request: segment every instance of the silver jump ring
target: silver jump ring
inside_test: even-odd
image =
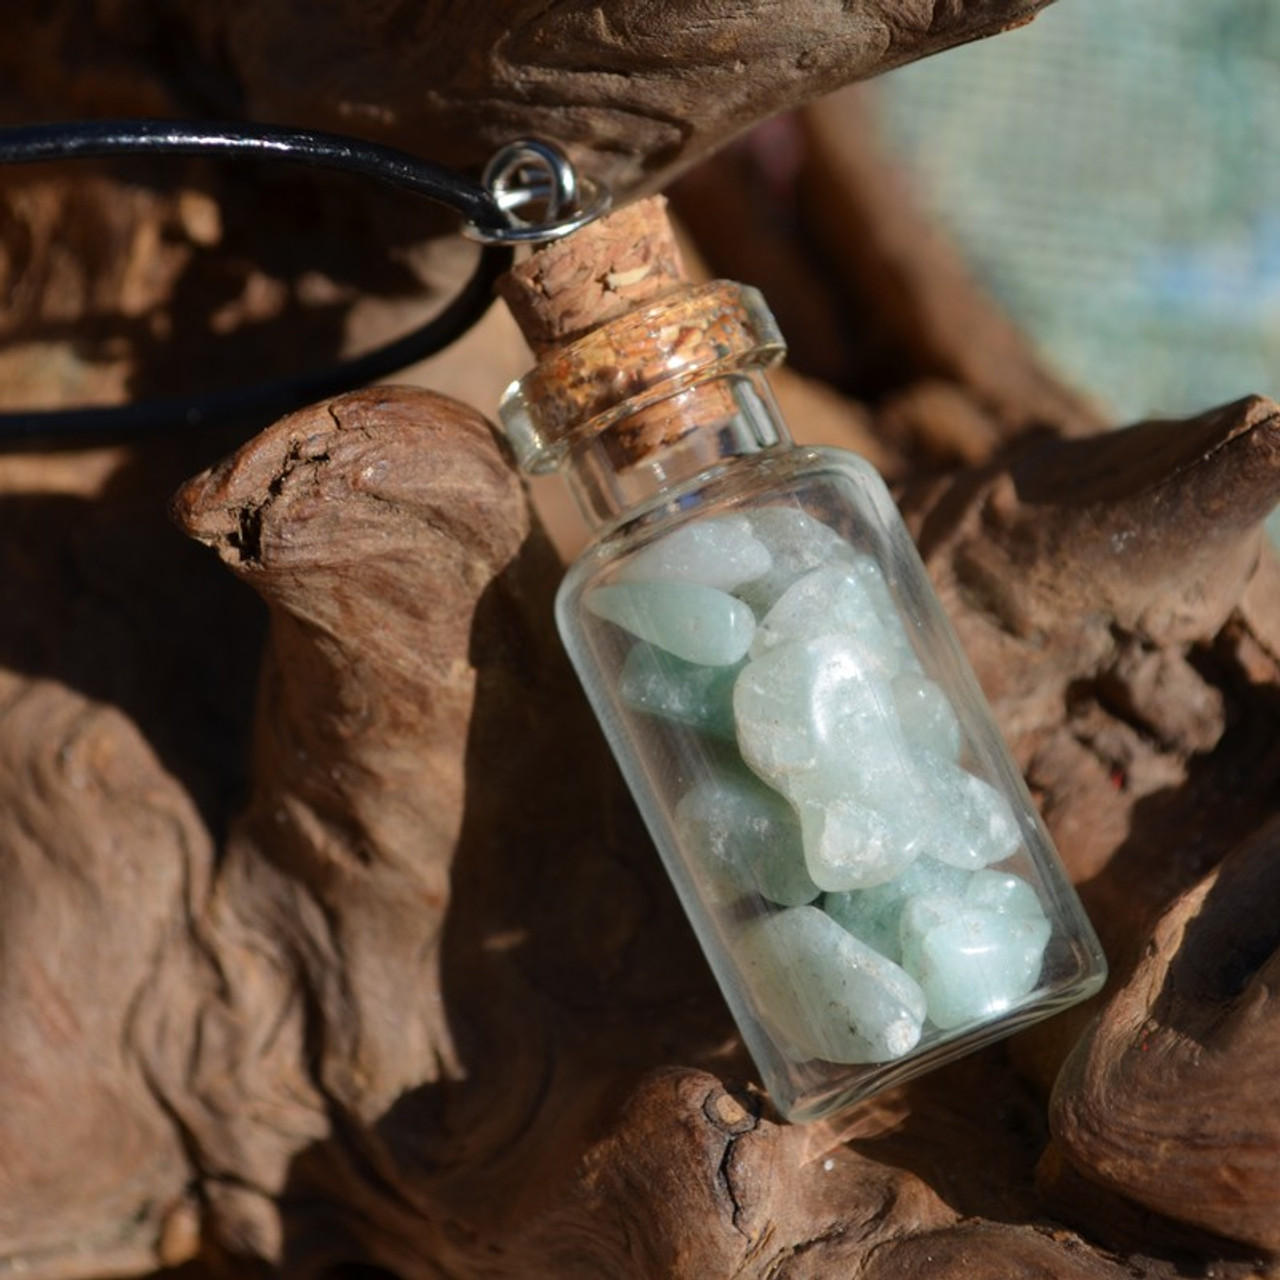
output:
[[[555,144],[532,138],[516,140],[499,149],[486,165],[480,180],[509,220],[505,228],[480,227],[473,223],[464,224],[463,234],[479,243],[506,245],[549,242],[566,235],[607,212],[611,205],[611,194],[601,185],[578,175],[569,157]],[[537,220],[523,218],[518,210],[533,206],[540,210]]]

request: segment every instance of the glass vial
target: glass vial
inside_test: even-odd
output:
[[[791,1121],[815,1120],[1095,993],[1106,975],[1101,950],[943,613],[887,488],[868,463],[845,451],[792,446],[763,374],[785,351],[773,320],[756,290],[724,282],[676,288],[557,349],[506,394],[500,413],[522,466],[533,473],[562,468],[596,537],[565,577],[556,606],[561,635],[775,1105]]]

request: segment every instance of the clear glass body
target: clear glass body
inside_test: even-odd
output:
[[[1098,990],[1106,974],[1102,953],[883,482],[865,461],[837,450],[792,447],[758,370],[720,368],[710,383],[675,390],[689,403],[664,406],[694,424],[620,469],[607,432],[575,433],[560,454],[597,538],[567,573],[557,600],[562,638],[777,1109],[794,1122],[826,1117],[873,1093],[1066,1007]]]

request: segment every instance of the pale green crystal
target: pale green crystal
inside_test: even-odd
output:
[[[930,815],[931,828],[926,851],[941,861],[970,870],[976,870],[1009,857],[1020,847],[1022,837],[1016,818],[1006,798],[989,783],[928,749],[915,748],[915,760],[919,775],[928,781],[927,791],[922,798]]]
[[[841,891],[868,887],[885,883],[900,874],[915,859],[920,835],[907,814],[880,811],[856,799],[841,796],[814,803],[798,803],[803,835],[805,861],[813,881],[826,891]]]
[[[965,887],[963,896],[966,904],[993,910],[999,913],[1034,919],[1046,916],[1043,906],[1032,885],[1012,873],[990,870],[983,870],[973,874]]]
[[[941,688],[924,676],[880,566],[800,510],[779,508],[752,516],[753,529],[774,557],[769,576],[737,588],[743,599],[769,603],[733,692],[733,711],[740,753],[750,769],[789,799],[799,814],[805,866],[813,883],[824,891],[823,908],[794,908],[751,927],[748,957],[771,950],[801,975],[796,992],[766,1001],[785,1039],[803,1053],[845,1061],[886,1061],[913,1047],[920,1029],[908,1019],[903,1049],[888,1048],[885,992],[910,1005],[887,975],[903,971],[918,982],[935,1026],[948,1029],[1001,1012],[1034,988],[1050,929],[1033,888],[1016,876],[983,869],[1013,855],[1022,844],[1021,828],[1007,799],[989,783],[958,765],[964,743],[957,714]],[[836,980],[816,955],[819,944],[832,954],[832,927],[844,937],[839,954],[858,959],[859,995],[830,985]],[[877,1048],[834,1047],[821,1010],[833,1008]]]
[[[849,785],[859,785],[863,798],[880,782],[912,770],[907,745],[901,733],[888,684],[880,678],[855,641],[846,636],[822,636],[808,641],[781,645],[747,664],[734,687],[734,710],[740,751],[752,770],[793,799],[802,791],[811,804],[846,793]]]
[[[652,644],[690,662],[713,666],[734,665],[746,655],[755,631],[755,619],[749,607],[718,589],[687,583],[630,582],[598,587],[584,598],[587,609]]]
[[[865,586],[864,575],[855,564],[831,564],[805,574],[786,589],[758,626],[751,650],[751,657],[756,658],[782,644],[837,634],[855,639],[869,668],[886,677],[891,677],[898,671],[900,648],[874,606]]]
[[[1047,919],[1002,913],[988,908],[968,906],[952,898],[925,897],[912,899],[901,916],[902,966],[918,981],[926,996],[929,1020],[944,1030],[1000,1015],[1036,986],[1051,928]]]
[[[676,830],[694,865],[701,886],[710,900],[723,906],[752,893],[783,906],[797,906],[813,902],[820,892],[805,870],[799,824],[788,803],[745,771],[715,775],[687,792],[675,809]]]
[[[646,547],[630,558],[618,574],[618,581],[661,581],[693,583],[728,591],[746,581],[760,577],[770,570],[772,562],[770,552],[754,535],[751,524],[745,515],[731,515],[697,521],[682,527]]]
[[[977,877],[959,869],[938,862],[926,856],[920,856],[892,881],[871,888],[846,892],[827,893],[822,900],[822,908],[852,934],[888,958],[901,961],[900,921],[906,905],[913,898],[926,895],[958,897],[964,893],[969,882]],[[997,876],[998,873],[983,872],[976,874]]]
[[[878,563],[867,554],[854,555],[852,563],[853,570],[862,588],[883,623],[890,641],[895,647],[899,665],[904,670],[919,670],[919,662],[900,613],[884,574]]]
[[[746,665],[733,691],[739,747],[746,762],[759,775],[792,800],[801,816],[807,867],[816,884],[829,892],[868,887],[896,877],[937,834],[937,811],[920,801],[927,784],[901,731],[889,683],[872,665],[854,637],[836,635],[777,646]]]
[[[892,687],[894,702],[905,737],[911,742],[928,748],[945,759],[952,761],[958,760],[962,746],[960,724],[953,707],[940,686],[918,672],[905,672],[893,678]],[[760,628],[753,646],[758,644]]]
[[[708,666],[692,663],[639,641],[631,647],[619,673],[618,688],[623,701],[636,710],[684,724],[696,730],[732,741],[735,735],[732,708],[733,687],[742,666]]]
[[[770,552],[772,562],[769,571],[756,579],[743,582],[735,592],[761,615],[768,611],[790,585],[810,571],[831,563],[852,560],[854,553],[848,543],[830,528],[796,506],[774,506],[755,510],[748,516],[754,533]]]
[[[735,950],[761,1014],[798,1062],[815,1058],[834,1062],[867,1063],[892,1061],[908,1053],[918,1042],[925,1013],[925,998],[918,984],[899,967],[853,937],[820,909],[801,905],[745,924]]]
[[[924,894],[914,896],[904,903],[899,925],[899,946],[900,962],[910,973],[917,974],[921,967],[923,941],[930,932],[955,919],[965,905],[956,896]]]

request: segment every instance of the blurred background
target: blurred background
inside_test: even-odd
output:
[[[1280,4],[1262,0],[1060,0],[1024,29],[915,64],[875,82],[874,97],[887,150],[910,168],[919,199],[955,239],[969,265],[1068,382],[1092,394],[1117,421],[1190,414],[1250,392],[1280,395]]]

